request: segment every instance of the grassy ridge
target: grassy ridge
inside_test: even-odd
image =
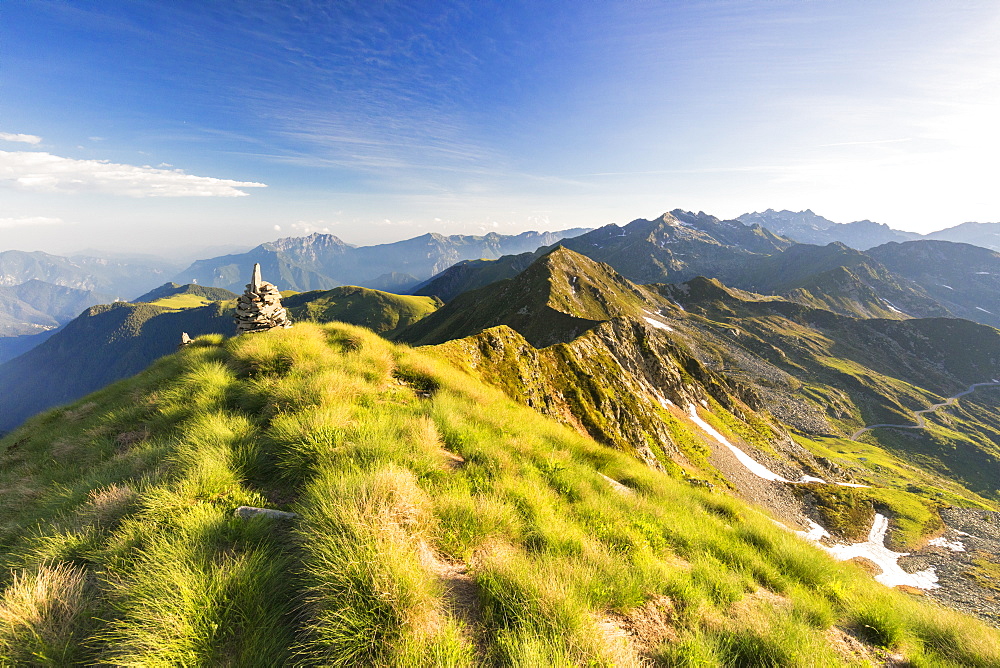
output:
[[[695,490],[510,401],[442,362],[348,325],[299,325],[289,330],[227,340],[208,336],[130,380],[115,384],[66,409],[46,413],[0,441],[0,549],[5,566],[0,597],[0,663],[150,665],[638,665],[641,656],[662,665],[857,665],[890,649],[903,653],[912,665],[992,666],[1000,662],[997,632],[961,615],[943,611],[877,585],[852,566],[839,564],[752,510],[722,495]],[[291,523],[235,519],[232,509],[243,504],[296,511],[301,516]],[[864,641],[851,647],[829,641],[846,629]]]
[[[283,298],[283,304],[288,310],[294,321],[329,322],[335,321],[361,325],[390,338],[397,332],[432,313],[441,306],[441,301],[431,297],[400,295],[354,286],[344,286],[325,291],[312,291],[294,294]]]

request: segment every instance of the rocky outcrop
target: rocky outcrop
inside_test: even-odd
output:
[[[285,309],[281,304],[281,296],[276,286],[261,279],[260,264],[255,264],[251,281],[246,287],[245,292],[238,299],[235,313],[236,333],[240,334],[267,331],[277,328],[292,326]]]

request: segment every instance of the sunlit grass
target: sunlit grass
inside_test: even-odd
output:
[[[876,584],[859,569],[835,561],[735,499],[677,481],[513,402],[443,362],[349,326],[300,325],[290,330],[229,340],[203,338],[144,373],[69,407],[42,416],[0,442],[0,500],[9,513],[0,520],[0,543],[10,575],[0,576],[0,663],[151,665],[630,665],[643,656],[662,665],[851,665],[826,642],[830,628],[844,628],[875,647],[902,652],[917,665],[998,665],[997,633],[959,613],[946,613]],[[274,507],[299,514],[292,522],[233,517],[239,505]],[[606,630],[622,621],[659,628],[658,634]],[[657,620],[638,615],[652,601],[663,602]],[[626,485],[628,493],[615,490],[600,473]]]

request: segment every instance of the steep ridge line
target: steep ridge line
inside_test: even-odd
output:
[[[926,409],[918,411],[912,411],[918,423],[914,425],[905,425],[882,423],[865,426],[850,436],[850,440],[856,440],[865,433],[874,429],[879,428],[914,429],[925,429],[927,425],[923,414],[933,412],[944,407],[956,404],[958,399],[975,391],[978,387],[987,386],[1000,386],[1000,382],[995,379],[989,382],[976,383],[972,385],[964,391],[946,399],[945,401],[935,404]]]

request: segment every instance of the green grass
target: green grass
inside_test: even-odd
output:
[[[439,359],[386,342],[368,331],[345,325],[298,325],[292,329],[230,339],[205,337],[141,374],[68,407],[39,416],[0,442],[0,556],[0,664],[465,666],[472,665],[637,665],[640,655],[664,665],[852,665],[825,641],[830,628],[869,629],[868,642],[902,652],[916,665],[998,665],[1000,642],[996,632],[962,615],[941,612],[874,583],[862,571],[834,560],[736,500],[679,482],[516,403]],[[236,505],[267,506],[299,513],[294,522],[234,518]],[[651,624],[639,611],[660,605],[654,631],[622,641],[606,625]],[[632,493],[616,492],[599,473],[623,483]]]
[[[158,306],[178,310],[203,306],[213,302],[214,300],[201,295],[189,293],[182,293],[159,299],[148,303]]]

